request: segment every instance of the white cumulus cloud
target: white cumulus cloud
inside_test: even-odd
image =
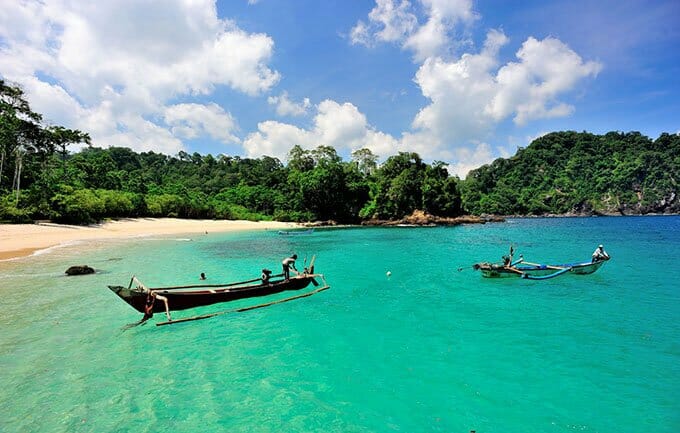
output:
[[[413,127],[417,129],[428,129],[443,141],[468,140],[485,134],[493,124],[493,119],[485,113],[485,107],[495,95],[497,87],[493,71],[498,62],[497,58],[499,49],[508,40],[500,32],[491,31],[483,50],[477,54],[465,54],[456,61],[448,62],[438,57],[427,59],[416,73],[415,81],[419,86],[423,95],[431,101],[429,105],[421,109],[413,121]]]
[[[498,71],[496,79],[497,85],[496,94],[486,108],[486,112],[496,119],[501,119],[513,114],[515,122],[522,125],[534,119],[565,116],[571,113],[574,108],[567,104],[556,101],[557,96],[574,88],[578,81],[589,76],[596,76],[602,68],[601,64],[593,61],[584,62],[580,56],[559,40],[552,38],[547,38],[540,41],[530,36],[516,54],[519,61],[506,64]]]
[[[376,130],[367,123],[366,116],[359,111],[357,107],[350,103],[341,103],[331,100],[324,100],[317,106],[313,124],[309,129],[300,128],[290,124],[274,121],[266,121],[258,123],[258,130],[248,135],[243,142],[243,146],[248,156],[257,157],[264,155],[273,156],[285,160],[288,152],[293,146],[298,145],[306,149],[312,149],[322,145],[332,146],[339,151],[352,151],[360,148],[367,147],[377,153],[385,154],[399,146],[398,141],[389,135]]]
[[[449,172],[464,178],[469,170],[490,162],[497,157],[512,154],[507,144],[493,147],[487,143],[498,123],[511,117],[517,125],[536,119],[568,115],[574,107],[558,99],[576,88],[583,79],[595,76],[603,66],[596,62],[586,62],[565,44],[554,38],[537,39],[529,37],[517,52],[515,62],[501,64],[499,51],[510,42],[504,32],[492,30],[488,32],[482,49],[476,53],[466,53],[450,61],[438,56],[427,58],[418,69],[414,81],[429,102],[415,114],[410,130],[396,137],[378,130],[370,125],[365,115],[353,104],[326,100],[317,105],[313,123],[308,129],[274,121],[260,122],[257,131],[250,134],[243,142],[243,147],[250,156],[270,155],[284,159],[290,148],[296,144],[308,149],[321,145],[329,145],[340,151],[350,151],[366,147],[383,158],[400,151],[418,152],[425,159],[450,162]]]
[[[314,120],[315,122],[314,133],[321,144],[335,147],[337,149],[353,149],[361,147],[361,142],[366,134],[367,130],[367,123],[365,115],[359,112],[358,108],[350,103],[346,103],[340,104],[334,101],[328,100],[324,100],[318,107],[318,113]]]
[[[269,104],[276,107],[276,111],[279,116],[300,116],[306,114],[311,105],[309,98],[304,98],[302,102],[297,103],[291,100],[286,92],[284,92],[278,96],[269,96],[267,100]]]
[[[493,30],[488,33],[484,48],[477,54],[465,54],[455,61],[447,61],[439,57],[429,58],[423,63],[416,74],[415,81],[431,103],[420,110],[413,121],[413,128],[429,130],[444,142],[467,141],[481,137],[490,132],[497,123],[511,116],[516,123],[522,125],[531,120],[569,115],[573,110],[572,106],[558,100],[560,96],[574,89],[579,81],[597,74],[603,66],[596,62],[585,62],[565,44],[553,38],[547,38],[540,41],[533,38],[528,38],[517,53],[518,62],[512,62],[499,67],[498,52],[508,41],[503,33]]]
[[[191,139],[204,135],[208,135],[225,143],[236,142],[237,144],[240,140],[231,133],[237,128],[235,122],[230,114],[226,112],[218,105],[213,103],[205,105],[192,103],[188,103],[170,106],[165,109],[164,116],[165,122],[171,126],[171,130],[174,135]]]
[[[181,149],[181,134],[189,134],[188,129],[227,141],[235,141],[230,132],[218,134],[210,122],[221,127],[231,116],[224,112],[216,114],[214,107],[206,106],[210,118],[198,123],[184,118],[182,128],[175,124],[173,131],[160,123],[148,124],[164,116],[169,101],[209,94],[218,86],[225,86],[252,96],[269,91],[281,77],[267,65],[273,53],[274,42],[268,35],[245,32],[230,20],[218,18],[214,0],[168,0],[164,2],[128,0],[95,3],[75,0],[50,0],[43,2],[17,2],[0,14],[0,73],[6,80],[23,85],[34,110],[69,127],[81,128],[91,133],[94,145],[129,143],[135,150],[162,149]],[[157,138],[152,138],[147,134],[154,129],[163,130]]]
[[[404,49],[412,50],[415,61],[422,61],[427,58],[445,53],[453,43],[452,35],[460,25],[466,26],[475,20],[476,16],[473,10],[471,0],[419,0],[416,5],[406,0],[376,0],[376,5],[369,13],[367,23],[360,19],[350,31],[350,39],[353,44],[359,44],[371,46],[378,42],[387,42],[398,43]],[[425,23],[419,23],[416,13],[419,9],[426,18]]]
[[[576,109],[563,99],[578,87],[584,79],[595,77],[603,67],[599,62],[585,61],[565,43],[553,37],[542,39],[528,37],[517,51],[516,60],[501,65],[500,52],[510,41],[502,31],[493,29],[488,31],[482,49],[456,56],[451,48],[455,46],[454,36],[458,30],[472,23],[479,18],[473,9],[471,0],[422,0],[412,3],[406,0],[376,0],[376,4],[368,16],[368,24],[361,20],[352,30],[352,43],[369,46],[382,42],[393,42],[413,52],[414,60],[421,65],[413,79],[429,102],[414,115],[410,131],[405,131],[393,146],[391,153],[400,150],[416,151],[426,159],[440,159],[451,162],[450,171],[464,177],[469,169],[492,161],[495,155],[508,153],[507,147],[492,147],[486,143],[499,123],[511,118],[516,125],[522,126],[533,120],[568,116]],[[418,23],[415,13],[418,9],[427,19]]]
[[[314,147],[314,136],[310,131],[288,124],[276,121],[269,120],[258,123],[258,131],[249,134],[243,142],[243,146],[248,157],[259,157],[265,155],[279,158],[281,160],[285,160],[287,154],[292,147],[296,145],[309,149]]]
[[[575,109],[558,98],[575,89],[582,79],[596,76],[603,65],[596,62],[585,62],[565,44],[553,38],[538,40],[529,37],[516,54],[518,61],[499,65],[499,51],[509,41],[501,31],[493,30],[488,33],[484,48],[477,54],[467,53],[452,61],[447,61],[440,57],[427,58],[416,73],[415,82],[430,102],[417,113],[412,124],[414,130],[432,135],[429,153],[443,155],[447,148],[455,147],[452,152],[455,170],[460,170],[483,159],[486,154],[475,142],[483,141],[491,134],[498,123],[510,117],[520,126],[532,120],[569,115]],[[465,147],[470,151],[460,151]]]
[[[391,0],[376,0],[376,6],[369,14],[370,21],[377,24],[383,28],[376,31],[375,36],[380,40],[390,42],[400,40],[414,31],[417,25],[417,19],[415,15],[410,12],[410,2],[403,0],[398,4]]]

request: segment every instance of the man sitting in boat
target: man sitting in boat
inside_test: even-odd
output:
[[[593,263],[610,259],[610,257],[606,251],[604,249],[602,244],[600,244],[593,253],[592,256],[592,261]]]
[[[504,268],[505,267],[510,267],[512,264],[514,252],[514,248],[511,245],[509,255],[504,255],[502,258]]]
[[[269,283],[269,281],[272,271],[268,269],[262,269],[262,273],[261,278],[263,284]]]
[[[295,272],[298,273],[298,271],[295,266],[295,260],[297,259],[297,255],[293,254],[292,256],[285,258],[282,262],[283,272],[285,281],[286,280],[288,280],[290,276],[290,268],[292,267]]]

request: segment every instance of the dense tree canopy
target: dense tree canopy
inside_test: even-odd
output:
[[[455,216],[463,214],[553,214],[621,211],[635,213],[678,211],[677,181],[680,176],[680,136],[663,134],[655,142],[635,132],[625,134],[614,132],[601,136],[586,133],[564,132],[545,135],[509,159],[499,159],[470,173],[464,181],[450,175],[444,162],[425,163],[418,154],[402,152],[389,157],[379,166],[377,156],[367,149],[355,150],[349,163],[342,160],[334,148],[321,144],[311,151],[295,145],[289,152],[286,164],[276,158],[265,156],[255,159],[224,155],[213,156],[182,152],[172,156],[151,152],[138,153],[124,147],[92,148],[88,134],[58,126],[44,125],[41,115],[32,111],[21,90],[0,80],[0,220],[17,222],[44,219],[75,223],[88,223],[108,217],[165,216],[186,218],[271,219],[291,221],[332,220],[343,223],[355,223],[365,219],[399,219],[418,209],[439,216]],[[77,143],[87,144],[82,150],[71,154],[67,147]]]
[[[464,209],[478,215],[484,213],[510,215],[618,213],[680,213],[680,203],[677,194],[680,177],[680,135],[663,133],[657,140],[652,140],[636,132],[623,133],[611,132],[604,135],[568,131],[548,134],[536,140],[509,159],[500,159],[470,172],[461,186]]]

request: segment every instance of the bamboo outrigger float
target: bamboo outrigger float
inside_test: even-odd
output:
[[[128,286],[107,286],[117,295],[136,310],[145,315],[140,324],[152,317],[154,313],[166,313],[168,321],[157,323],[157,326],[206,318],[229,312],[245,311],[305,297],[330,288],[326,282],[323,274],[314,274],[314,257],[309,267],[299,274],[286,279],[282,278],[283,274],[276,275],[270,280],[264,281],[260,278],[240,282],[224,284],[202,284],[166,287],[147,287],[133,275]],[[172,321],[170,311],[183,310],[241,299],[255,297],[261,297],[286,291],[296,291],[306,288],[310,283],[318,287],[314,291],[264,304],[227,311],[185,318]],[[318,278],[324,283],[320,288]]]

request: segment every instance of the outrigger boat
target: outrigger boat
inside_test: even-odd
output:
[[[143,322],[152,317],[154,313],[166,313],[168,321],[157,323],[157,326],[206,318],[229,312],[244,311],[267,306],[313,295],[330,287],[326,282],[323,274],[314,274],[314,257],[309,266],[300,273],[287,279],[283,279],[283,274],[274,275],[271,280],[264,281],[260,278],[239,282],[224,284],[201,284],[165,287],[147,287],[133,275],[128,286],[107,286],[111,290],[132,307],[144,315]],[[249,307],[174,320],[170,316],[170,311],[184,310],[204,306],[247,298],[266,296],[286,291],[297,291],[308,287],[310,283],[317,287],[314,291],[291,297]],[[317,278],[324,282],[321,286]]]
[[[514,262],[510,260],[505,263],[495,263],[483,262],[474,264],[473,269],[481,271],[483,277],[490,278],[517,277],[535,280],[541,280],[553,278],[568,273],[582,275],[595,273],[609,258],[592,261],[553,265],[525,262],[521,255],[520,258]]]
[[[311,229],[301,230],[279,230],[278,233],[280,235],[293,236],[302,235],[306,235],[314,233],[314,228],[309,228]]]

